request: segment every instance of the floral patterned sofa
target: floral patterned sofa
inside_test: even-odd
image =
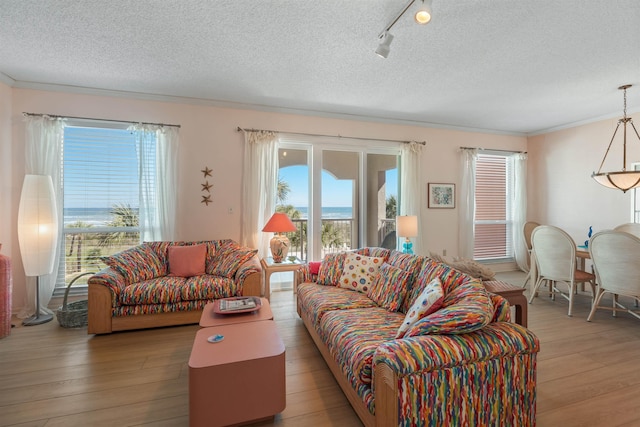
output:
[[[255,250],[241,246],[231,239],[194,242],[148,242],[102,259],[109,266],[88,279],[88,334],[102,334],[116,331],[198,323],[202,310],[207,302],[219,298],[244,295],[260,296],[262,289],[262,270]]]
[[[481,282],[431,258],[406,254],[381,248],[362,248],[354,252],[326,255],[315,277],[307,266],[302,270],[297,292],[298,313],[348,399],[365,426],[517,426],[535,426],[536,392],[536,360],[539,344],[537,337],[524,327],[510,322],[510,310],[505,298],[487,292]]]

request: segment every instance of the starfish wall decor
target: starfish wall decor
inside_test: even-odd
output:
[[[206,167],[200,171],[204,174],[205,182],[201,184],[201,191],[209,193],[208,195],[202,195],[201,203],[203,203],[207,206],[212,202],[210,192],[213,185],[208,182],[207,177],[212,177],[213,170],[208,168],[208,166],[204,166]]]
[[[208,181],[205,181],[205,183],[200,185],[202,185],[202,191],[206,191],[209,192],[213,185],[208,183]]]

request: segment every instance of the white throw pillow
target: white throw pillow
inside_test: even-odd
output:
[[[438,310],[442,305],[444,298],[444,293],[441,282],[439,278],[434,278],[424,289],[409,309],[402,324],[399,328],[395,338],[402,338],[408,329],[419,320]]]
[[[363,293],[367,293],[374,278],[380,266],[384,261],[384,257],[372,257],[361,255],[354,253],[348,253],[345,257],[342,274],[339,281],[339,287],[357,291]]]

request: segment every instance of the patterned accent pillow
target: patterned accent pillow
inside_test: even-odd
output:
[[[402,324],[397,331],[396,338],[402,338],[408,329],[419,320],[438,310],[442,305],[444,298],[444,293],[441,282],[438,278],[435,278],[427,285],[408,311]]]
[[[354,253],[348,253],[345,258],[342,275],[341,275],[338,286],[344,288],[360,292],[367,293],[372,282],[380,266],[384,261],[384,257],[372,257],[361,255]]]
[[[130,284],[152,279],[164,275],[166,271],[164,264],[160,259],[152,247],[146,244],[142,244],[101,259],[109,266],[117,270],[125,279]]]
[[[318,273],[317,283],[322,285],[337,286],[343,269],[344,260],[346,256],[346,252],[340,252],[338,253],[332,253],[325,255]]]
[[[385,263],[379,269],[372,283],[367,296],[380,306],[390,311],[398,311],[407,293],[407,283],[409,279],[409,273]]]
[[[224,277],[233,278],[241,265],[248,261],[257,254],[257,249],[252,249],[247,247],[243,247],[233,240],[227,239],[228,240],[219,241],[211,264],[206,266],[206,273],[211,275]]]

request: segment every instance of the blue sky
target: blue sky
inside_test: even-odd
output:
[[[288,196],[287,203],[297,207],[303,207],[308,205],[308,170],[306,166],[291,166],[280,169],[280,178],[284,181],[288,183],[291,191]],[[322,205],[326,207],[350,207],[352,203],[352,182],[348,180],[338,180],[323,170],[322,175]],[[392,194],[397,197],[397,169],[387,172],[387,197]]]

